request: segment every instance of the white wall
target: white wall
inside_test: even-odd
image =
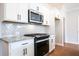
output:
[[[67,28],[65,30],[67,31],[65,32],[66,34],[65,33],[66,37],[65,41],[71,43],[78,43],[78,19],[79,11],[78,10],[74,10],[74,11],[69,12],[65,15],[67,15],[66,18],[66,22],[65,20],[66,24],[65,22],[66,26],[65,27]]]
[[[0,20],[4,19],[4,4],[2,3],[0,3]]]
[[[78,8],[79,4],[79,3],[69,3],[71,4],[67,4],[65,5],[66,9],[66,15],[65,28],[65,40],[67,43],[71,43],[76,44],[78,43],[78,22],[79,10],[79,6]]]

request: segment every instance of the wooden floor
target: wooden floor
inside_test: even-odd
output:
[[[65,46],[58,46],[57,44],[55,50],[50,53],[49,56],[79,56],[79,45],[72,44],[66,43]]]

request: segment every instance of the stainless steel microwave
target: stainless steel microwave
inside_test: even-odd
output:
[[[40,12],[30,9],[28,11],[28,22],[33,23],[37,23],[42,24],[43,22],[43,16]]]

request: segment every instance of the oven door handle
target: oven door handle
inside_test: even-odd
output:
[[[48,38],[46,39],[37,41],[34,43],[39,43],[44,41],[49,40]]]

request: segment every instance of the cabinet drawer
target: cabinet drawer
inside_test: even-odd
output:
[[[16,44],[16,46],[25,45],[29,43],[33,43],[35,41],[32,39],[27,39],[29,40],[17,41],[19,42],[10,43],[9,45],[15,46]]]

